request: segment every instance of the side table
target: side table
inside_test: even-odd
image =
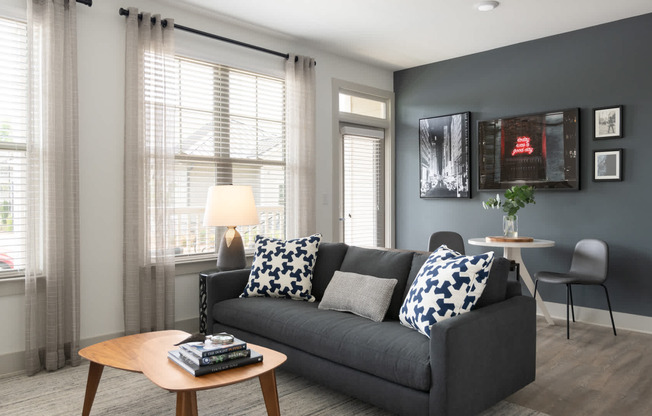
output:
[[[556,243],[551,240],[534,239],[530,242],[505,242],[487,241],[486,238],[472,238],[468,240],[469,244],[478,246],[497,247],[502,247],[504,250],[504,257],[515,262],[520,265],[518,273],[520,273],[523,281],[530,292],[534,295],[534,283],[523,261],[521,254],[521,249],[526,248],[540,248],[553,247]],[[535,299],[546,320],[551,325],[555,325],[539,293],[537,293]]]
[[[206,335],[207,313],[207,289],[206,282],[207,276],[218,272],[218,269],[210,269],[199,273],[199,332]]]

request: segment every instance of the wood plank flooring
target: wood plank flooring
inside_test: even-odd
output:
[[[611,327],[603,327],[577,322],[571,322],[571,340],[566,340],[566,321],[555,321],[557,325],[549,325],[539,316],[537,323],[537,368],[536,381],[508,398],[507,401],[555,416],[598,416],[602,415],[645,416],[652,415],[652,335],[618,329],[618,321],[616,325],[618,335],[614,336]]]

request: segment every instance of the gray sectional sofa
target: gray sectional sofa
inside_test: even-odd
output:
[[[535,377],[536,306],[532,297],[522,295],[518,282],[508,282],[509,261],[501,257],[495,258],[485,290],[472,311],[435,324],[431,327],[431,339],[412,329],[402,326],[398,320],[399,309],[415,276],[430,253],[395,250],[366,249],[339,243],[321,243],[313,271],[312,293],[318,302],[262,297],[239,298],[248,280],[249,270],[239,270],[209,274],[206,279],[207,331],[214,333],[225,331],[247,341],[283,352],[289,358],[282,368],[299,374],[326,386],[401,415],[473,415],[489,407],[532,382]],[[335,270],[398,279],[385,320],[377,323],[350,313],[318,309],[318,305]]]

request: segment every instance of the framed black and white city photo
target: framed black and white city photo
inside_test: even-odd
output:
[[[419,120],[420,198],[471,198],[470,181],[470,133],[469,129],[470,117],[470,112],[421,119]]]
[[[593,176],[593,181],[623,181],[622,171],[623,173],[623,149],[609,149],[607,150],[598,150],[594,151]]]
[[[616,106],[597,108],[593,109],[594,117],[594,139],[598,139],[623,138],[623,105]]]

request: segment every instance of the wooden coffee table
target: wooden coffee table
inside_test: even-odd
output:
[[[102,342],[85,348],[80,351],[81,356],[91,360],[82,415],[89,415],[104,365],[128,371],[141,372],[157,385],[167,390],[177,392],[176,414],[184,416],[188,415],[197,416],[196,391],[220,387],[258,377],[260,382],[268,415],[280,415],[275,375],[275,369],[286,361],[286,356],[276,351],[249,343],[248,347],[255,350],[263,355],[263,362],[198,377],[191,375],[167,358],[167,351],[177,348],[173,345],[190,335],[186,332],[171,330],[126,336]]]

